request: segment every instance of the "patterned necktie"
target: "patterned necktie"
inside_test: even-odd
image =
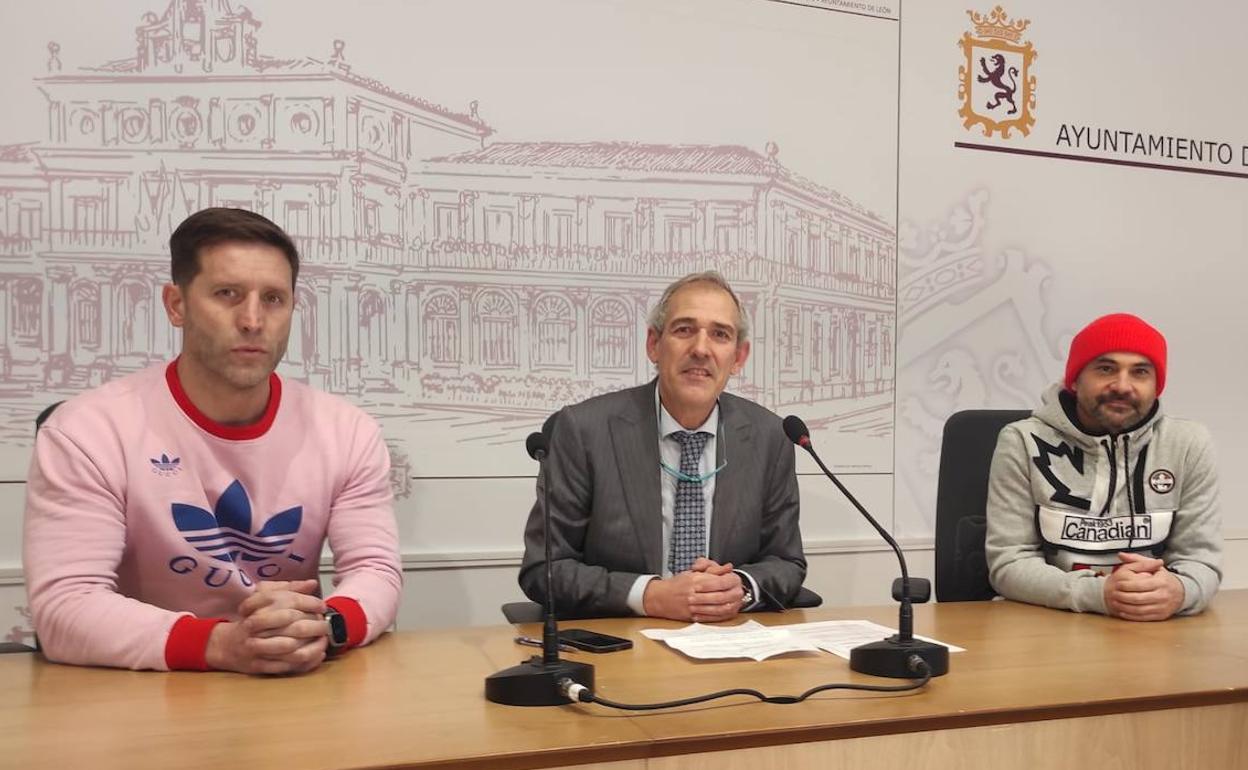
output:
[[[702,481],[691,481],[678,477],[674,503],[674,516],[669,557],[669,569],[673,575],[688,570],[697,558],[704,555],[706,542],[705,503]],[[680,473],[687,477],[696,478],[700,476],[700,463],[707,441],[712,437],[711,433],[679,431],[668,435],[681,443]]]

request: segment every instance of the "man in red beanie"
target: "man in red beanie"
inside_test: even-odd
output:
[[[1166,342],[1160,332],[1136,316],[1119,312],[1094,320],[1073,338],[1063,382],[1051,387],[1033,416],[1002,429],[992,463],[988,492],[986,554],[992,587],[1006,598],[1070,610],[1099,612],[1130,620],[1151,621],[1202,611],[1220,584],[1221,535],[1215,460],[1209,432],[1199,424],[1163,415],[1158,398],[1166,385]]]

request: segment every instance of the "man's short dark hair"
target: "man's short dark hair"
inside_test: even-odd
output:
[[[281,228],[260,214],[237,208],[214,207],[200,210],[183,221],[176,229],[170,239],[172,282],[184,289],[200,271],[199,253],[202,249],[227,242],[262,243],[277,247],[286,257],[292,270],[292,289],[299,270],[299,256],[293,241]]]

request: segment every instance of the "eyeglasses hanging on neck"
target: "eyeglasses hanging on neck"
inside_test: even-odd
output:
[[[702,483],[714,477],[728,465],[726,458],[723,463],[710,472],[696,476],[684,473],[664,463],[660,462],[661,469],[678,480],[695,483]]]
[[[717,418],[716,433],[716,454],[720,464],[708,473],[696,475],[687,474],[660,461],[660,469],[679,481],[701,484],[714,477],[718,474],[727,466],[728,462],[726,455],[726,443],[722,429],[722,413]],[[675,434],[668,434],[669,438]]]

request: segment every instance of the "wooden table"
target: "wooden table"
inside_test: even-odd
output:
[[[772,705],[737,699],[660,713],[623,713],[587,704],[548,708],[513,708],[485,702],[482,678],[529,655],[531,650],[514,645],[512,626],[395,633],[305,676],[269,679],[219,673],[159,673],[77,668],[50,664],[32,654],[0,655],[0,768],[181,768],[524,768],[581,766],[622,770],[833,768],[1140,768],[1248,769],[1248,590],[1222,593],[1204,615],[1150,625],[1000,602],[928,605],[916,608],[917,631],[969,649],[952,656],[951,672],[916,694],[830,692],[798,705]],[[679,624],[645,620],[603,620],[574,624],[636,639],[633,651],[576,657],[596,663],[599,693],[620,701],[664,700],[734,686],[754,687],[770,693],[795,693],[829,681],[881,681],[851,673],[845,660],[826,654],[797,654],[764,662],[694,662],[636,633],[642,627]],[[754,617],[767,624],[861,617],[892,626],[896,608],[833,608]]]

